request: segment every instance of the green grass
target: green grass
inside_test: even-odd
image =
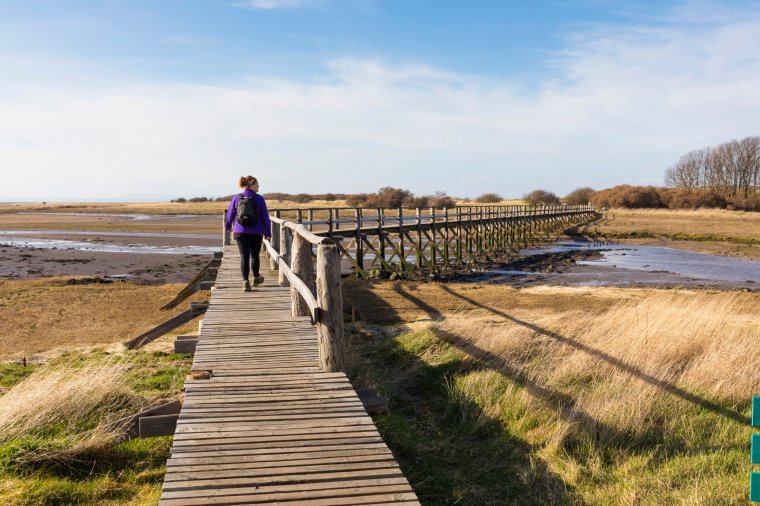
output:
[[[35,434],[5,442],[0,447],[0,504],[39,505],[88,504],[155,504],[158,500],[172,438],[166,437],[133,440],[85,454],[65,462],[43,462],[19,465],[14,458],[18,454],[37,448],[47,448],[65,443],[59,439],[59,426],[39,427]],[[192,356],[154,352],[134,351],[127,356],[133,368],[129,371],[128,383],[133,395],[140,396],[149,404],[174,396],[181,390],[184,378],[192,363]],[[106,360],[109,355],[99,348],[83,353],[69,353],[54,360],[52,365],[64,363],[78,367]],[[18,365],[2,364],[3,379],[10,386],[29,373]],[[81,431],[97,425],[97,416],[82,424]]]
[[[4,363],[0,363],[0,387],[8,388],[14,385],[33,372],[36,368],[36,366],[32,365],[23,366],[22,364],[14,362],[8,362]]]
[[[527,377],[496,369],[451,345],[431,330],[403,333],[394,338],[382,337],[386,332],[377,332],[375,339],[367,339],[367,329],[351,323],[346,330],[351,343],[349,361],[355,386],[373,386],[389,398],[390,414],[375,417],[377,427],[392,450],[423,504],[602,504],[734,504],[746,502],[749,483],[749,442],[752,429],[720,414],[668,395],[652,410],[651,429],[641,434],[623,433],[601,440],[561,414],[557,406],[587,389],[594,376],[568,380],[561,393],[541,399]],[[741,406],[725,406],[749,416],[749,403]]]
[[[4,504],[35,505],[106,504],[151,504],[157,502],[165,470],[165,463],[171,444],[171,437],[136,439],[117,446],[107,452],[92,456],[86,461],[67,466],[28,470],[24,472],[0,472],[0,497]]]

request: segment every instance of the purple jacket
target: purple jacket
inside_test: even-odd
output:
[[[241,198],[240,194],[235,195],[232,200],[228,209],[226,217],[226,229],[238,234],[241,233],[262,235],[266,237],[271,237],[271,224],[266,204],[264,198],[260,195],[247,188],[241,193],[246,197],[254,197],[256,206],[259,214],[259,219],[256,225],[248,227],[244,227],[236,221],[237,206]]]

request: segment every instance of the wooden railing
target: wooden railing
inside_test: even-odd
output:
[[[365,278],[376,276],[403,276],[425,272],[436,275],[444,271],[476,265],[484,258],[494,258],[546,240],[553,231],[593,216],[595,211],[592,205],[570,206],[460,206],[444,208],[350,208],[272,209],[274,220],[296,221],[315,234],[333,239],[341,254],[343,268]],[[272,234],[278,234],[278,228],[275,223]],[[274,245],[280,244],[280,239],[276,238]]]
[[[314,234],[303,225],[272,217],[273,227],[273,236],[271,242],[265,239],[263,243],[273,265],[279,272],[279,285],[291,287],[291,308],[293,316],[309,316],[317,328],[321,369],[327,372],[344,371],[343,346],[344,337],[341,280],[340,252],[332,239]],[[230,244],[230,235],[224,224],[224,245]],[[313,247],[316,247],[316,266],[313,257]]]
[[[471,222],[498,219],[521,218],[539,218],[561,214],[594,212],[594,207],[590,204],[585,205],[573,205],[501,206],[493,205],[471,206],[399,208],[348,208],[330,207],[299,209],[277,208],[270,209],[270,213],[277,218],[290,220],[304,225],[311,231],[318,231],[330,237],[334,235],[346,236],[348,231],[357,230],[365,230],[370,227],[401,226],[413,226],[418,224]]]
[[[364,262],[365,246],[371,250],[381,265],[389,271],[395,268],[385,256],[387,247],[397,259],[399,270],[427,268],[432,272],[440,265],[471,261],[475,254],[526,244],[529,239],[559,224],[594,213],[593,206],[462,206],[442,209],[430,208],[359,209],[321,208],[288,210],[272,209],[272,239],[263,241],[272,269],[279,271],[278,281],[281,286],[290,286],[292,315],[309,317],[317,327],[321,368],[328,372],[343,371],[343,313],[341,283],[341,257],[345,258],[359,275],[366,276]],[[349,239],[354,245],[354,259],[349,251],[350,245],[340,246],[341,239]],[[414,250],[417,264],[409,264],[406,256]],[[230,245],[230,235],[224,223],[224,245]],[[371,235],[379,241],[378,247],[366,240]]]

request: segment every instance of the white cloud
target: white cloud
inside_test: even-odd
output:
[[[314,192],[371,191],[386,185],[404,186],[418,193],[444,190],[455,195],[475,195],[492,190],[514,197],[539,186],[562,194],[578,186],[604,187],[620,183],[659,184],[665,168],[688,150],[734,138],[760,134],[760,53],[760,15],[744,12],[720,23],[692,25],[667,24],[656,27],[602,28],[574,35],[552,62],[557,76],[525,92],[525,85],[450,72],[425,65],[346,59],[330,61],[322,78],[307,83],[273,77],[253,77],[244,82],[210,85],[159,83],[81,85],[29,85],[0,88],[0,195],[51,200],[68,195],[93,199],[140,193],[161,193],[174,196],[231,194],[236,176],[251,172],[261,177],[263,191]]]
[[[243,0],[245,1],[238,2],[234,4],[235,6],[247,8],[269,10],[273,9],[292,8],[298,8],[313,2],[309,0]]]

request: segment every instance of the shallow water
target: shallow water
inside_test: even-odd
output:
[[[635,273],[639,272],[674,275],[685,280],[700,280],[731,284],[760,283],[760,262],[732,257],[727,257],[657,246],[591,243],[572,241],[563,241],[547,247],[524,250],[521,254],[528,255],[576,250],[598,250],[603,257],[597,260],[578,260],[578,265],[614,268],[621,271],[617,277],[624,277],[625,271]],[[636,281],[634,273],[628,280],[622,279],[621,281]]]
[[[0,230],[0,236],[18,236],[41,235],[59,235],[82,236],[101,236],[124,237],[166,238],[204,239],[220,239],[221,234],[214,235],[206,234],[190,234],[168,233],[134,232],[85,231],[71,231],[49,230]]]
[[[145,214],[109,213],[92,213],[70,212],[30,212],[22,211],[15,214],[24,215],[36,215],[67,216],[94,217],[100,217],[123,218],[134,220],[168,219],[204,218],[213,217],[208,215],[193,215],[189,214],[171,215]]]
[[[63,240],[10,237],[1,237],[0,242],[0,247],[69,250],[115,253],[158,254],[191,255],[209,255],[221,250],[221,247],[198,246],[193,245],[187,246],[154,246],[135,244],[109,244],[68,240]]]

